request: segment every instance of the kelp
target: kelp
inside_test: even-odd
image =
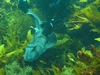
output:
[[[41,72],[38,68],[38,72],[36,69],[34,72],[35,73],[38,75],[42,74],[46,75],[44,74],[53,75],[88,75],[99,74],[100,62],[100,58],[99,58],[93,54],[95,54],[95,52],[91,51],[93,48],[92,49],[90,45],[90,50],[86,50],[86,48],[84,47],[80,50],[77,52],[77,57],[72,55],[73,54],[69,54],[69,57],[68,58],[64,59],[66,60],[69,58],[68,62],[67,60],[66,63],[67,64],[64,63],[63,67],[59,67],[55,65],[57,64],[51,63],[51,68],[46,68],[45,71]],[[42,67],[41,70],[43,69],[43,65],[40,67]],[[100,48],[96,48],[97,50],[100,49]],[[72,59],[74,59],[74,61],[70,60]],[[59,63],[61,62],[63,61],[59,61]],[[40,66],[39,63],[38,66]],[[47,72],[48,70],[48,74]]]
[[[29,44],[29,37],[31,38],[33,38],[29,36],[32,36],[31,33],[27,33],[30,28],[29,29],[30,25],[33,25],[30,23],[33,23],[29,17],[27,15],[26,17],[24,13],[22,16],[22,14],[16,7],[16,10],[14,11],[8,12],[8,10],[4,10],[7,8],[2,8],[2,10],[0,10],[1,14],[5,17],[2,17],[0,21],[2,22],[0,24],[1,28],[0,26],[1,30],[3,28],[2,32],[0,32],[1,36],[0,41],[0,63],[2,63],[2,64],[0,64],[1,65],[4,63],[7,63],[13,61],[16,57],[16,61],[19,55],[23,55],[24,50],[27,44],[28,42]],[[28,21],[26,25],[25,17],[26,18],[30,21],[29,22]],[[24,56],[22,56],[19,58],[23,57]],[[21,14],[18,14],[19,13]],[[19,16],[21,17],[18,17]]]
[[[63,45],[65,43],[69,41],[71,41],[71,39],[69,35],[65,34],[56,34],[57,38],[58,38],[57,42],[55,46]]]
[[[87,2],[87,0],[80,0],[80,2]]]
[[[93,39],[97,41],[100,42],[100,37]]]
[[[4,39],[6,41],[6,44],[3,44],[0,46],[0,58],[1,58],[0,62],[2,62],[2,63],[7,63],[14,60],[16,58],[17,59],[20,54],[23,54],[24,50],[26,46],[29,43],[30,40],[32,40],[33,37],[33,35],[31,34],[30,30],[27,32],[27,39],[22,42],[21,44],[20,39],[16,39],[16,35],[14,35],[15,36],[15,38],[12,38],[12,36],[8,37],[7,36],[4,36]],[[13,39],[10,39],[10,37]],[[23,56],[22,56],[23,57]],[[17,57],[17,58],[16,57]],[[20,58],[21,58],[21,57]]]
[[[3,43],[0,47],[0,57],[2,57],[5,53],[4,45]]]
[[[3,75],[4,75],[4,68],[0,68],[0,74]]]
[[[73,13],[73,15],[71,15],[71,17],[68,22],[66,22],[64,23],[69,30],[77,30],[81,28],[82,28],[83,25],[88,25],[92,27],[91,31],[100,33],[100,29],[99,31],[100,27],[99,28],[100,20],[100,15],[99,17],[100,13],[99,11],[100,7],[99,8],[100,1],[98,0],[95,1],[91,3],[85,7],[78,10]]]
[[[81,48],[82,49],[77,52],[77,57],[72,58],[74,57],[69,56],[70,60],[69,58],[70,63],[69,61],[70,64],[69,64],[68,63],[67,68],[69,68],[69,66],[70,65],[71,69],[73,67],[74,72],[75,70],[76,75],[96,75],[100,74],[99,72],[100,70],[99,71],[100,65],[99,66],[100,62],[100,48],[98,44],[98,47],[93,46],[95,45],[90,45],[90,49],[87,50],[85,47]],[[71,17],[68,22],[63,23],[67,26],[65,27],[71,31],[72,30],[76,31],[74,30],[77,30],[82,29],[83,25],[87,25],[91,27],[92,29],[91,28],[90,32],[97,32],[98,36],[100,33],[100,25],[99,27],[100,21],[100,14],[99,10],[100,6],[99,8],[100,1],[98,0],[95,1],[91,4],[86,6],[85,8],[75,11],[73,15],[71,15]],[[99,35],[98,37],[94,37],[93,39],[99,42],[100,42],[100,40]],[[85,34],[84,38],[86,36]],[[74,62],[73,60],[74,59]]]
[[[81,73],[83,74],[81,75],[88,74],[100,74],[96,72],[99,70],[97,69],[100,68],[99,61],[100,63],[100,59],[99,58],[95,56],[93,50],[92,53],[89,49],[89,52],[87,49],[86,51],[84,47],[82,50],[78,52],[78,54],[79,60],[87,66],[85,69],[84,66],[82,67],[83,69]],[[92,48],[91,47],[91,49],[92,49]],[[87,61],[87,59],[88,59],[88,60]]]
[[[5,71],[5,75],[31,75],[32,69],[32,67],[28,66],[22,68],[18,62],[15,61],[10,64],[5,65],[5,69],[4,67]]]
[[[100,20],[100,15],[99,17],[100,13],[97,8],[96,6],[92,5],[89,6],[81,10],[81,13],[85,14],[87,18],[93,22],[98,24]]]
[[[53,65],[52,66],[52,70],[54,73],[54,75],[61,75],[61,72],[59,68]]]

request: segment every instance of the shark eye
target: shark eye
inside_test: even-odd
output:
[[[36,46],[35,45],[32,49],[32,51],[35,51],[36,50]]]

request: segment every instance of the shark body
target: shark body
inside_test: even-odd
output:
[[[33,29],[35,29],[34,38],[33,37],[32,42],[27,45],[24,56],[24,60],[30,62],[34,61],[35,60],[43,53],[48,49],[54,46],[56,42],[57,41],[56,36],[53,31],[52,33],[51,33],[47,35],[44,35],[43,32],[46,33],[45,30],[45,28],[41,26],[43,26],[43,23],[36,14],[29,9],[28,10],[27,14],[30,15],[35,22],[36,28]]]
[[[29,15],[30,15],[33,20],[34,22],[35,20],[35,23],[36,27],[32,29],[35,29],[34,37],[31,42],[31,43],[28,44],[25,50],[24,59],[25,61],[30,62],[34,61],[35,60],[43,53],[48,49],[54,46],[56,42],[57,41],[56,36],[53,32],[48,33],[49,31],[48,32],[49,28],[47,24],[46,26],[45,23],[41,21],[39,17],[33,12],[30,10],[28,5],[27,0],[18,0],[19,3],[18,6],[22,11]]]

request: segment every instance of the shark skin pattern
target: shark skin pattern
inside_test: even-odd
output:
[[[32,42],[27,45],[24,56],[24,60],[28,62],[31,62],[35,60],[43,53],[48,49],[54,46],[57,41],[56,36],[53,31],[50,35],[46,36],[42,33],[45,32],[46,34],[45,30],[46,29],[42,27],[43,22],[39,19],[37,15],[29,9],[28,10],[27,14],[30,15],[35,22],[36,26],[37,27],[33,29],[35,29],[34,38],[33,37]]]

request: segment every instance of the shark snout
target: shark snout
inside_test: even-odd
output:
[[[37,59],[40,55],[38,51],[32,48],[27,47],[24,55],[24,60],[30,62],[31,62]]]

